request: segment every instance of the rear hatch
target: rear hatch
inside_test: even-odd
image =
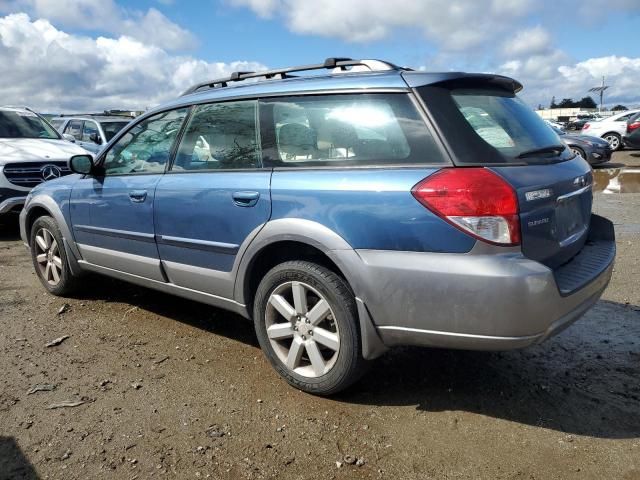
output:
[[[556,268],[574,257],[584,246],[589,228],[592,204],[592,173],[589,164],[579,156],[575,156],[554,131],[515,94],[519,84],[505,77],[489,75],[466,75],[453,79],[416,88],[457,167],[486,167],[507,181],[517,194],[520,214],[521,242],[523,254],[552,268]]]

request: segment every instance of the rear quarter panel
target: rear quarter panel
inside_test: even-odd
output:
[[[411,193],[412,187],[439,168],[418,168],[342,169],[275,169],[272,178],[272,220],[287,218],[298,218],[312,221],[327,227],[342,237],[353,249],[397,250],[402,251],[461,253],[470,251],[476,241],[441,219],[417,202]]]

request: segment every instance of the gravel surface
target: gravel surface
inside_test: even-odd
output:
[[[618,169],[598,169],[598,184],[606,182],[596,195],[595,210],[615,220],[619,253],[613,278],[602,300],[579,322],[545,344],[517,352],[491,353],[399,348],[376,361],[371,372],[353,388],[333,398],[316,398],[291,388],[278,378],[259,350],[251,324],[227,312],[105,278],[87,276],[85,293],[68,300],[47,295],[38,281],[13,221],[0,229],[0,479],[86,479],[209,478],[224,479],[479,478],[502,479],[640,479],[640,193],[603,193],[613,177],[626,186],[639,183],[632,170],[640,164],[638,152],[615,153],[614,163],[627,165],[626,181]]]

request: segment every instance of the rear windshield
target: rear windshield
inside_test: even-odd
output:
[[[523,164],[548,163],[574,158],[571,153],[558,136],[536,113],[514,94],[497,88],[451,88],[430,86],[419,89],[426,104],[455,154],[455,163],[460,164]]]
[[[117,133],[129,123],[124,121],[112,122],[107,121],[105,122],[101,122],[101,125],[107,141],[108,143],[113,137]]]
[[[34,113],[27,111],[12,111],[6,110],[0,112],[0,138],[31,138],[58,139],[60,138],[58,134],[53,128]]]

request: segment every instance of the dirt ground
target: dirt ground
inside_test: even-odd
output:
[[[251,324],[227,312],[101,277],[88,277],[84,294],[68,300],[47,295],[37,279],[13,221],[0,229],[0,479],[145,479],[149,478],[292,479],[414,479],[479,478],[502,479],[640,479],[640,167],[640,152],[616,153],[614,163],[631,167],[598,169],[595,210],[616,221],[618,254],[614,277],[602,300],[579,322],[547,343],[521,351],[494,353],[398,348],[376,361],[370,373],[350,390],[332,398],[317,398],[291,388],[279,379],[259,350]],[[70,336],[57,346],[45,347],[46,343],[63,336]],[[63,401],[75,406],[57,408]]]

